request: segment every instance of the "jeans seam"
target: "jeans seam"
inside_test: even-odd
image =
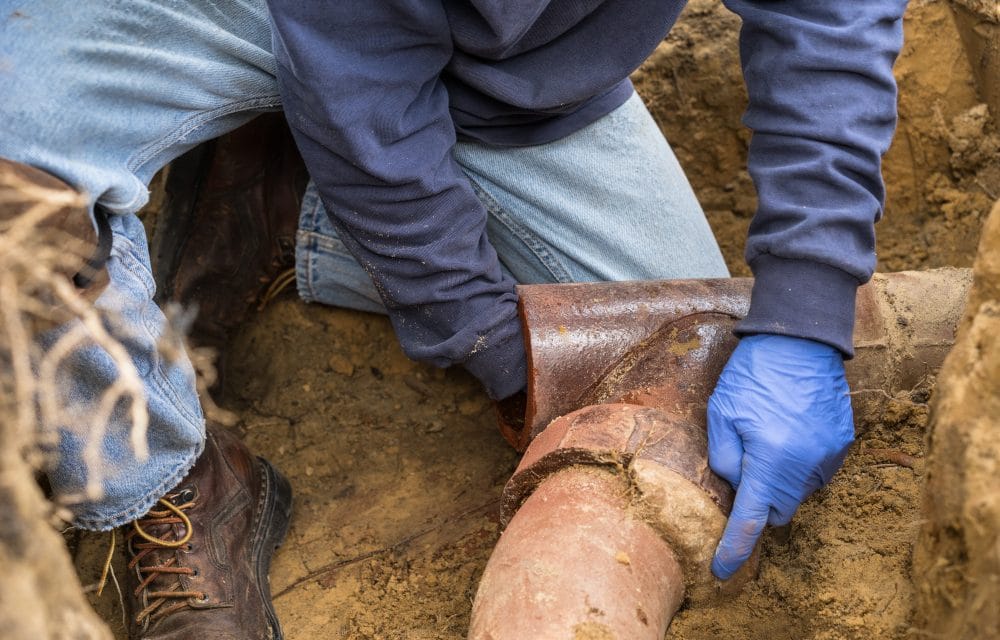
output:
[[[488,193],[482,188],[474,178],[466,174],[477,197],[483,204],[487,211],[515,237],[519,239],[550,274],[555,282],[566,283],[574,281],[568,270],[548,248],[533,234],[521,225]]]
[[[315,287],[315,279],[316,243],[317,235],[312,230],[316,228],[320,207],[320,199],[316,188],[307,188],[305,196],[311,199],[307,209],[304,201],[303,205],[307,223],[307,228],[311,231],[304,231],[300,228],[297,237],[297,246],[303,234],[305,236],[306,256],[304,268],[304,283],[309,300],[316,301],[318,297]]]
[[[309,229],[313,230],[317,227],[321,200],[318,193],[318,190],[314,189],[310,190],[306,189],[312,199],[309,210]]]
[[[156,331],[159,327],[150,325],[150,320],[144,313],[141,323],[153,345],[153,367],[155,367],[155,374],[148,377],[148,384],[155,387],[165,396],[169,396],[176,410],[192,425],[196,424],[204,418],[196,413],[192,412],[186,404],[181,401],[182,395],[175,384],[171,381],[168,373],[164,367],[164,360],[158,351],[158,344],[162,336],[157,338]],[[164,318],[164,323],[168,322]]]
[[[178,411],[192,424],[196,424],[202,418],[195,413],[191,412],[185,404],[181,402],[181,395],[173,383],[169,381],[169,376],[164,368],[162,359],[158,353],[156,343],[160,340],[156,335],[160,327],[151,324],[148,314],[142,312],[139,324],[144,330],[153,346],[153,364],[156,370],[156,375],[150,375],[149,384],[153,385],[165,395],[170,397]],[[155,293],[155,282],[151,271],[134,254],[137,249],[136,245],[125,235],[116,235],[113,242],[113,253],[119,260],[123,269],[127,272],[138,278],[143,285],[150,300],[147,304],[153,304],[151,301]]]
[[[128,170],[134,173],[147,162],[165,149],[174,144],[202,126],[218,118],[231,114],[263,107],[277,106],[281,104],[280,95],[258,97],[227,104],[208,111],[198,112],[185,119],[171,132],[137,151],[129,160],[126,165]]]
[[[315,287],[316,275],[315,241],[311,238],[308,243],[308,258],[306,262],[306,269],[307,285],[310,299],[315,301],[319,298]]]
[[[146,267],[141,260],[137,259],[134,254],[137,250],[136,246],[130,239],[123,235],[114,235],[112,247],[112,255],[118,259],[123,269],[140,280],[149,298],[153,298],[155,294],[155,281],[151,270]]]
[[[311,247],[307,244],[308,240],[307,233],[299,229],[296,234],[296,251],[295,258],[296,280],[296,286],[299,296],[303,301],[310,302],[314,301],[311,288],[309,263],[311,260]]]
[[[319,249],[340,257],[354,258],[351,253],[339,249],[343,246],[342,242],[334,242],[327,236],[321,233],[299,230],[299,238],[306,240],[310,243],[310,249],[313,250]]]

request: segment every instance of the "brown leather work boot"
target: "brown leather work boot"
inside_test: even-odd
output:
[[[151,253],[158,291],[157,302],[173,301],[199,308],[191,334],[195,344],[223,350],[231,331],[246,319],[262,294],[278,275],[294,265],[294,246],[300,207],[308,177],[282,113],[263,114],[237,130],[195,148],[171,164],[167,177],[165,202],[155,216],[151,237]]]
[[[287,531],[291,510],[291,489],[286,479],[266,461],[253,455],[237,437],[220,427],[209,426],[205,450],[187,477],[145,516],[126,528],[128,563],[126,595],[131,612],[129,637],[133,640],[279,640],[283,637],[271,600],[268,572],[273,552],[282,543]]]

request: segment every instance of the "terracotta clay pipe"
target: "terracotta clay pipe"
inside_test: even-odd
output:
[[[527,452],[504,490],[502,520],[507,526],[485,570],[473,608],[469,638],[497,640],[546,638],[660,640],[683,599],[699,604],[737,591],[755,572],[755,557],[730,581],[718,582],[708,567],[732,503],[732,489],[708,469],[704,405],[736,341],[731,328],[748,307],[750,280],[721,280],[524,286],[519,290],[530,363],[526,419],[519,430],[506,425],[505,436]],[[970,281],[968,270],[944,270],[880,275],[858,292],[855,337],[856,356],[847,366],[859,418],[878,410],[881,394],[912,388],[938,368],[952,342]]]

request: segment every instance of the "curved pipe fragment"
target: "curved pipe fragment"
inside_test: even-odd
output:
[[[683,597],[699,603],[737,590],[755,571],[756,555],[731,579],[722,584],[710,572],[711,558],[732,504],[733,490],[708,467],[705,409],[709,395],[736,342],[731,329],[748,308],[750,280],[719,280],[526,286],[519,289],[529,357],[529,384],[524,426],[508,423],[505,435],[526,453],[504,491],[502,517],[507,526],[487,566],[475,601],[469,637],[475,640],[628,638],[660,640]],[[890,393],[912,388],[938,368],[952,343],[970,283],[969,270],[944,270],[879,275],[858,292],[855,337],[856,358],[847,364],[848,378],[855,390]],[[863,418],[881,406],[855,398],[855,414]]]
[[[607,639],[661,640],[670,620],[684,599],[683,571],[668,544],[648,524],[631,511],[627,483],[619,476],[593,468],[571,467],[549,478],[528,498],[496,546],[479,586],[469,637],[483,640],[572,639],[578,638]]]
[[[733,578],[723,584],[711,575],[710,562],[733,501],[733,489],[707,468],[705,430],[690,421],[655,408],[624,404],[592,405],[557,419],[532,443],[505,489],[501,517],[507,525],[486,568],[473,609],[470,638],[661,638],[685,593],[703,602],[739,589],[755,572],[756,556]],[[593,635],[581,635],[578,629],[588,629]]]
[[[752,279],[735,279],[524,285],[517,288],[528,357],[528,387],[524,419],[501,421],[501,432],[520,451],[555,418],[593,403],[630,402],[672,410],[671,403],[678,401],[691,407],[704,404],[736,342],[730,331],[748,311]],[[848,379],[854,390],[878,390],[890,393],[916,387],[927,373],[937,370],[951,346],[971,280],[971,270],[947,268],[925,271],[878,274],[857,292],[854,359],[846,363]],[[878,406],[855,401],[855,415],[864,416]]]

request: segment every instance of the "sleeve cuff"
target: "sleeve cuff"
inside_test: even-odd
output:
[[[749,313],[734,329],[738,336],[767,333],[810,339],[835,347],[848,359],[853,357],[853,334],[857,288],[861,283],[853,276],[835,267],[807,260],[785,259],[762,253],[750,264],[755,276]]]
[[[523,335],[519,321],[514,319],[515,331],[498,343],[473,352],[463,363],[464,368],[482,382],[490,398],[494,400],[502,400],[526,388],[526,355]],[[490,344],[488,338],[485,343]]]

